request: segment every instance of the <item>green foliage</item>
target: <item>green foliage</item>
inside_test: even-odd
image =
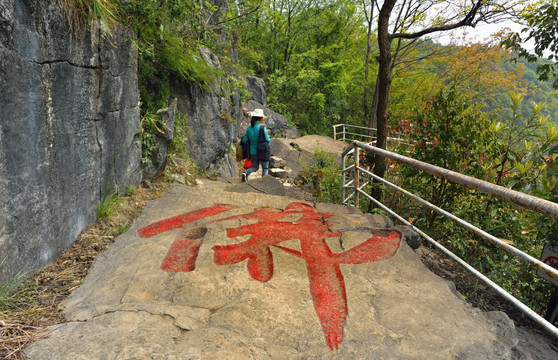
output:
[[[175,118],[173,139],[167,150],[168,163],[164,173],[171,182],[176,181],[169,175],[172,173],[178,173],[186,175],[186,180],[188,180],[188,176],[194,176],[203,174],[204,172],[200,167],[191,161],[187,145],[187,135],[190,130],[187,125],[187,116],[179,113],[178,112]]]
[[[497,124],[500,136],[498,145],[501,153],[500,160],[497,164],[496,183],[558,203],[558,173],[557,169],[558,161],[558,126],[549,122],[547,117],[542,114],[543,105],[534,103],[531,110],[522,110],[523,96],[512,94],[512,104],[513,116],[504,124]],[[558,245],[558,223],[556,219],[532,213],[530,217],[530,223],[535,225],[537,245],[541,246],[542,242],[547,241],[554,246]]]
[[[418,160],[480,178],[486,178],[488,161],[495,156],[493,146],[495,139],[495,132],[491,131],[490,120],[472,104],[470,99],[455,86],[451,85],[443,90],[436,96],[429,100],[422,109],[417,109],[414,115],[401,123],[401,127],[410,134],[410,140],[414,144],[413,157]],[[434,205],[442,207],[454,204],[457,197],[464,191],[462,187],[443,179],[437,178],[409,167],[402,167],[401,176],[406,180],[405,187],[413,192],[424,194]],[[433,215],[428,212],[418,217],[430,223]]]
[[[511,115],[504,124],[489,122],[455,87],[449,87],[429,101],[423,109],[409,119],[407,126],[415,143],[415,158],[504,186],[527,192],[551,200],[556,200],[558,179],[555,175],[554,161],[557,157],[558,140],[555,126],[549,125],[545,116],[541,115],[542,106],[535,104],[530,110],[522,107],[523,96],[511,95]],[[518,248],[538,259],[545,241],[556,240],[556,220],[520,209],[515,205],[480,194],[402,166],[393,168],[392,176],[408,190],[499,238],[511,243]],[[387,201],[394,204],[398,213],[413,220],[413,224],[424,230],[446,247],[539,313],[543,313],[548,298],[552,292],[552,285],[534,275],[535,269],[525,264],[495,245],[465,230],[455,223],[427,209],[401,202],[395,195]]]
[[[208,86],[219,71],[202,58],[198,48],[204,45],[202,41],[204,30],[202,30],[204,9],[198,2],[193,2],[176,0],[161,2],[156,2],[149,0],[138,0],[134,3],[123,4],[123,22],[136,32],[139,53],[140,81],[142,85],[152,85],[159,80],[161,86],[168,86],[167,82],[170,75],[176,75],[187,80]],[[148,87],[141,90],[157,93],[157,88]],[[148,102],[144,105],[158,105],[154,102]],[[163,97],[162,101],[169,101]],[[142,97],[144,103],[146,98]]]
[[[89,9],[88,20],[90,24],[94,20],[99,20],[104,24],[106,29],[110,32],[110,27],[111,23],[115,20],[116,14],[114,8],[114,0],[76,0],[77,3],[85,4],[89,3]]]
[[[540,80],[545,81],[553,78],[553,87],[558,90],[558,63],[554,62],[558,59],[558,28],[557,24],[558,14],[558,2],[554,0],[528,4],[521,14],[527,25],[520,32],[528,35],[523,40],[519,33],[512,33],[501,43],[506,47],[513,50],[521,56],[531,62],[535,62],[540,58],[544,57],[546,52],[550,53],[547,59],[555,61],[545,62],[538,65],[536,71]],[[530,41],[534,41],[535,46],[533,50],[534,54],[521,45]]]
[[[19,284],[27,277],[29,273],[34,272],[31,270],[21,270],[13,277],[0,283],[0,312],[8,312],[8,309],[13,309],[15,306],[15,298],[17,298],[17,294],[13,292],[17,285]],[[0,268],[4,267],[8,256],[5,256],[0,262]]]
[[[352,116],[360,114],[360,108],[350,107],[354,103],[358,103],[361,97],[347,91],[363,91],[355,85],[362,78],[363,68],[362,58],[365,48],[365,40],[358,25],[362,19],[354,4],[345,0],[331,0],[320,2],[297,1],[290,3],[264,1],[257,16],[246,19],[242,34],[242,46],[239,50],[240,60],[245,66],[250,67],[266,81],[269,106],[289,119],[302,133],[323,134],[330,134],[332,124],[346,121]]]
[[[188,120],[186,115],[178,113],[175,118],[173,139],[171,143],[168,148],[169,153],[176,156],[187,157],[188,153],[187,144],[187,133],[190,131],[187,125]]]
[[[147,164],[151,163],[151,156],[153,152],[158,148],[158,143],[156,139],[156,133],[164,134],[166,129],[165,130],[164,124],[161,123],[159,116],[160,112],[155,112],[148,111],[141,116],[141,131],[139,137],[142,148],[142,163]]]
[[[104,26],[104,30],[111,34],[111,27],[117,18],[117,10],[116,5],[119,1],[115,0],[61,0],[62,8],[74,35],[77,35],[81,33],[86,23],[90,24],[94,21],[100,21]]]
[[[341,176],[340,167],[336,155],[327,153],[324,150],[316,149],[309,161],[302,163],[302,169],[297,176],[295,180],[297,185],[307,192],[312,193],[317,200],[322,202],[339,203],[341,200]]]
[[[137,192],[137,187],[133,185],[128,185],[126,188],[125,192],[125,196],[129,196],[128,197],[135,195]]]
[[[116,236],[120,235],[124,233],[130,229],[131,225],[127,220],[126,222],[119,224],[113,231],[113,235]]]
[[[142,147],[142,163],[149,163],[153,152],[158,146],[156,135],[167,132],[159,117],[161,110],[168,107],[171,96],[171,84],[180,79],[207,88],[212,84],[217,76],[223,76],[220,69],[215,67],[203,57],[200,48],[215,45],[215,34],[209,25],[209,20],[216,9],[206,3],[176,0],[164,1],[139,0],[121,4],[122,21],[136,33],[138,51],[138,75],[141,104],[141,128],[140,139]],[[169,150],[173,156],[187,153],[185,135],[187,130],[184,119],[177,117],[175,127],[174,141]]]

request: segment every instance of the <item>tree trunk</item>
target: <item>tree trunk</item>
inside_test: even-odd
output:
[[[374,4],[373,0],[371,3],[370,10],[370,15],[366,9],[366,5],[363,0],[363,8],[365,12],[367,21],[367,47],[365,57],[364,66],[365,72],[364,85],[363,100],[364,120],[369,119],[370,111],[374,111],[374,108],[370,109],[368,105],[368,93],[369,85],[368,87],[369,77],[369,68],[371,48],[372,24],[373,20]]]
[[[372,106],[370,112],[368,127],[376,129],[377,127],[377,111],[378,105],[379,87],[379,83],[378,78],[376,82],[375,90],[372,102]],[[375,136],[376,134],[373,130],[369,130],[369,136]]]
[[[386,150],[387,140],[387,112],[389,96],[389,92],[391,84],[391,44],[392,40],[388,30],[390,15],[393,9],[396,0],[386,0],[383,5],[380,11],[378,23],[378,43],[380,52],[379,59],[379,66],[377,82],[378,105],[377,108],[377,142],[376,146]],[[374,173],[383,179],[386,169],[386,159],[380,156],[375,157]],[[380,202],[382,193],[380,186],[374,186],[372,192],[372,196]]]

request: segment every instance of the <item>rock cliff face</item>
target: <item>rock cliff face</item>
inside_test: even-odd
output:
[[[130,40],[131,33],[120,26],[112,30],[112,36],[104,35],[94,24],[78,37],[72,37],[58,0],[2,0],[0,8],[0,108],[3,114],[0,123],[0,261],[6,258],[0,269],[0,282],[13,278],[18,272],[38,269],[48,264],[72,244],[83,229],[96,219],[96,210],[100,200],[115,189],[124,190],[128,184],[138,184],[141,180],[140,161],[138,89],[137,82],[137,51]]]
[[[177,109],[179,113],[187,115],[187,123],[189,130],[187,149],[188,147],[191,159],[204,170],[209,168],[212,163],[225,156],[231,144],[239,135],[239,122],[243,116],[240,105],[240,97],[238,93],[231,93],[227,78],[218,77],[209,88],[204,88],[199,85],[177,80],[172,85],[173,96],[177,98]],[[215,68],[221,68],[218,58],[207,49],[201,49],[201,53],[204,59]]]
[[[238,169],[232,151],[237,140],[244,135],[245,130],[250,122],[249,113],[256,108],[262,108],[268,118],[265,122],[269,130],[273,134],[287,128],[287,119],[266,107],[267,101],[263,80],[255,77],[248,77],[245,88],[252,93],[252,98],[242,105],[239,92],[233,89],[226,77],[218,77],[208,89],[195,84],[176,79],[172,85],[172,95],[177,98],[177,112],[187,115],[189,132],[187,148],[189,148],[191,160],[203,169],[215,172],[220,176],[228,178],[238,176]],[[207,49],[200,49],[203,59],[216,68],[221,68],[219,59]]]

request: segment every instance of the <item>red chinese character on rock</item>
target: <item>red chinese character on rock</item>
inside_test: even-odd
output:
[[[344,280],[339,264],[361,264],[390,258],[397,252],[401,239],[400,233],[393,231],[381,231],[361,244],[341,253],[332,253],[326,242],[327,237],[339,237],[341,233],[331,231],[327,221],[333,214],[316,212],[314,207],[303,203],[293,202],[283,210],[268,208],[259,208],[248,214],[236,215],[214,220],[207,223],[241,218],[246,219],[256,219],[257,223],[227,229],[227,237],[234,238],[250,234],[249,240],[234,244],[213,246],[214,262],[218,265],[234,264],[247,259],[247,270],[253,279],[266,283],[273,275],[273,259],[270,247],[278,248],[305,261],[308,273],[310,290],[314,303],[314,307],[320,321],[326,342],[331,349],[337,349],[343,338],[343,331],[348,311]],[[165,271],[194,271],[198,250],[206,230],[202,228],[197,230],[182,230],[171,247],[161,266]],[[161,224],[161,232],[171,230],[170,226],[162,226],[166,222],[177,224],[182,222],[182,226],[201,219],[200,214],[214,215],[227,210],[224,205],[218,205],[200,210],[194,215],[190,213],[158,222],[138,231],[139,236],[153,236],[158,231],[141,231],[146,228],[155,229]],[[296,239],[300,241],[300,251],[282,247],[279,243]],[[295,222],[283,220],[290,215],[299,215]]]

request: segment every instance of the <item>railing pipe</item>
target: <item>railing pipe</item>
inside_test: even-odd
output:
[[[367,134],[360,134],[348,131],[348,128],[365,130],[370,131],[376,132],[376,128],[372,128],[354,125],[346,124],[335,124],[337,125],[332,125],[334,134],[334,139],[338,141],[337,137],[342,134],[341,141],[351,141],[354,139],[350,139],[346,136],[349,135],[373,140],[376,138]],[[337,129],[341,127],[342,131],[340,133]]]
[[[372,130],[376,131],[376,129],[374,128],[372,128],[361,126],[346,124],[337,124],[332,126],[335,128],[338,127],[344,127],[342,128],[349,127],[356,128],[366,130],[372,129]]]
[[[558,338],[558,329],[552,324],[538,314],[484,275],[447,249],[441,245],[428,235],[419,229],[365,192],[361,191],[363,195],[369,199],[402,222],[410,226],[430,243],[449,257],[460,264],[503,297],[515,305],[517,308],[546,329],[551,334]]]
[[[419,197],[384,179],[364,169],[360,168],[358,170],[362,171],[368,175],[390,187],[402,193],[448,218],[474,233],[486,239],[523,260],[524,261],[546,272],[551,277],[558,279],[558,270],[539,260],[504,242],[492,235],[466,221],[465,221],[441,208]]]
[[[492,196],[511,202],[515,204],[551,217],[558,219],[558,204],[550,201],[516,191],[462,174],[420,161],[387,151],[355,140],[353,144],[357,147],[367,150],[385,157],[451,181]],[[347,151],[350,147],[343,152],[343,157]]]

